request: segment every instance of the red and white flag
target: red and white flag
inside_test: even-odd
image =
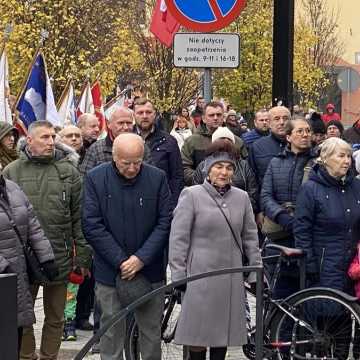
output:
[[[177,21],[168,10],[166,5],[165,0],[157,0],[153,11],[152,18],[150,26],[150,30],[161,43],[168,47],[172,47],[173,40],[175,33],[180,29],[180,25]]]
[[[86,81],[81,92],[77,106],[76,111],[76,115],[78,119],[82,114],[86,113],[90,113],[94,114],[95,113],[93,99],[90,85],[89,81]]]
[[[93,101],[94,108],[94,112],[97,117],[99,121],[99,124],[100,134],[105,131],[106,131],[106,125],[105,116],[102,97],[101,92],[100,84],[98,80],[96,80],[93,84],[91,88],[91,92]]]

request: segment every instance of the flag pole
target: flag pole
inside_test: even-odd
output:
[[[63,91],[61,95],[57,104],[57,105],[58,111],[65,97],[68,92],[69,89],[72,82],[72,78],[69,78]]]

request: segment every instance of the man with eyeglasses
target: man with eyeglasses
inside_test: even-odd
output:
[[[125,107],[118,107],[111,115],[107,124],[108,132],[107,136],[103,139],[100,139],[90,146],[80,167],[80,173],[85,174],[91,169],[105,162],[108,162],[112,160],[112,148],[114,139],[120,134],[133,132],[134,124],[134,118],[133,111]],[[151,164],[151,156],[148,148],[146,145],[145,150],[144,161]]]
[[[61,142],[68,146],[72,147],[78,154],[81,150],[83,145],[83,141],[81,131],[79,128],[73,125],[68,125],[57,134],[60,136]]]
[[[143,163],[144,149],[144,141],[138,134],[119,134],[113,143],[113,161],[99,166],[88,172],[84,179],[84,191],[82,211],[82,224],[85,237],[94,250],[96,297],[102,310],[100,325],[105,324],[131,302],[125,294],[133,293],[136,298],[163,285],[165,281],[166,270],[164,254],[168,241],[171,219],[171,198],[166,175],[163,171]],[[161,359],[161,345],[160,338],[164,299],[160,293],[134,311],[139,329],[139,338],[141,358],[145,360]],[[118,322],[101,337],[100,344],[101,359],[106,360],[122,359],[126,332],[125,320]]]
[[[184,171],[185,184],[189,186],[194,185],[193,180],[193,176],[198,165],[206,156],[206,150],[210,145],[212,141],[211,138],[217,128],[224,126],[224,108],[221,102],[212,101],[205,106],[204,115],[202,122],[196,130],[194,134],[185,140],[184,145],[181,152],[183,169]],[[239,137],[235,136],[235,145],[243,159],[247,157],[247,150],[242,140]]]

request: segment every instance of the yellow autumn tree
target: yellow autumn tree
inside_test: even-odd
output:
[[[7,0],[0,0],[0,30],[4,29],[7,24],[13,24],[13,30],[7,44],[10,68],[11,88],[13,93],[19,92],[22,82],[39,42],[42,28],[50,34],[43,47],[49,73],[52,78],[55,95],[59,96],[68,78],[72,78],[78,89],[86,77],[93,79],[98,76],[104,82],[103,90],[105,94],[110,93],[116,85],[116,75],[125,65],[136,68],[139,64],[136,44],[130,42],[127,38],[128,34],[122,30],[122,22],[119,16],[122,10],[121,1],[113,0],[45,0],[39,1],[29,0],[25,1]]]

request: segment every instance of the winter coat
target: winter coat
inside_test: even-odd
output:
[[[295,222],[293,230],[295,238],[295,246],[305,250],[307,255],[307,272],[319,275],[319,281],[313,284],[317,286],[322,286],[352,293],[352,288],[347,273],[351,261],[355,253],[358,240],[352,236],[353,228],[360,220],[360,180],[356,179],[350,172],[343,181],[332,178],[322,166],[316,165],[310,174],[309,180],[303,185],[298,196],[295,214]]]
[[[112,151],[113,141],[109,133],[106,138],[98,140],[92,144],[90,146],[87,150],[82,162],[80,162],[79,170],[82,175],[86,174],[89,171],[93,168],[103,163],[112,161]],[[150,165],[152,162],[149,148],[145,144],[144,153],[144,161]]]
[[[259,197],[259,193],[258,188],[255,177],[252,170],[248,164],[246,160],[239,159],[236,163],[236,167],[232,181],[232,185],[245,191],[248,193],[253,209],[255,214],[259,212],[259,203],[258,205]],[[207,175],[204,170],[205,166],[205,160],[203,160],[198,166],[194,174],[193,181],[193,185],[202,184],[206,178]]]
[[[181,151],[182,162],[184,173],[185,184],[188,186],[192,185],[193,175],[197,167],[200,163],[206,156],[206,151],[212,142],[212,135],[209,131],[203,122],[196,130],[193,135],[186,139]],[[235,145],[241,157],[244,159],[247,157],[247,150],[243,142],[239,137],[235,136]]]
[[[31,326],[35,321],[32,296],[30,290],[26,267],[26,262],[20,242],[4,210],[4,207],[11,213],[22,238],[30,243],[41,264],[42,263],[54,260],[54,255],[50,243],[46,237],[35,215],[33,208],[28,199],[21,189],[12,181],[6,180],[1,176],[2,187],[4,187],[7,194],[8,202],[1,196],[0,201],[0,273],[13,272],[17,273],[17,295],[18,327]]]
[[[246,192],[232,186],[222,197],[207,181],[202,185],[197,185],[184,189],[180,197],[178,205],[175,210],[171,228],[169,250],[169,263],[171,271],[172,280],[176,281],[197,274],[222,269],[242,266],[242,255],[232,236],[230,229],[224,217],[205,188],[212,194],[223,209],[236,233],[238,242],[251,265],[261,265],[261,258],[258,246],[257,228],[249,198]],[[182,308],[175,335],[175,343],[197,346],[211,346],[215,347],[240,345],[247,342],[245,299],[243,274],[225,275],[197,280],[187,284],[187,288],[182,301]],[[251,283],[256,281],[256,275],[252,272],[247,279]]]
[[[181,150],[185,140],[192,135],[192,130],[187,128],[185,129],[173,129],[170,133],[176,140],[179,148],[181,152]]]
[[[170,201],[170,192],[168,187],[165,172],[149,165],[143,164],[139,174],[134,179],[128,180],[121,176],[113,163],[105,163],[88,172],[84,180],[84,192],[82,212],[82,223],[84,235],[94,250],[95,280],[105,285],[114,287],[116,277],[119,273],[119,265],[131,255],[136,255],[145,265],[141,272],[150,282],[158,282],[165,279],[164,250],[167,246],[171,220]]]
[[[56,263],[59,269],[59,275],[54,281],[59,282],[66,281],[74,265],[88,268],[91,257],[91,251],[82,234],[80,220],[81,178],[75,164],[70,162],[69,158],[74,150],[69,152],[56,148],[54,156],[45,158],[33,157],[26,148],[22,146],[19,159],[8,165],[3,172],[5,177],[17,183],[27,196],[34,207],[35,213],[54,251]],[[72,253],[75,246],[76,259]]]
[[[278,155],[285,149],[287,142],[277,137],[272,134],[268,135],[270,136],[263,137],[253,143],[249,150],[249,163],[256,177],[258,185],[261,188],[266,171],[271,159]]]
[[[242,135],[242,139],[246,145],[248,147],[249,147],[257,140],[265,136],[269,136],[269,132],[262,132],[260,131],[255,128],[255,129],[252,130],[244,133]]]
[[[265,175],[261,192],[261,207],[267,217],[276,222],[276,217],[281,213],[286,211],[281,205],[290,201],[295,206],[297,196],[304,177],[304,168],[307,166],[312,165],[318,155],[312,150],[303,153],[295,154],[287,147],[282,153],[271,160]]]
[[[343,132],[342,139],[346,141],[351,144],[360,144],[360,128],[357,127],[358,122],[351,127],[347,129]]]
[[[149,147],[152,161],[152,165],[164,171],[166,175],[171,193],[171,197],[172,209],[174,209],[177,203],[180,193],[184,186],[184,176],[182,166],[180,151],[176,141],[173,136],[162,130],[157,127],[145,138],[145,144]]]

